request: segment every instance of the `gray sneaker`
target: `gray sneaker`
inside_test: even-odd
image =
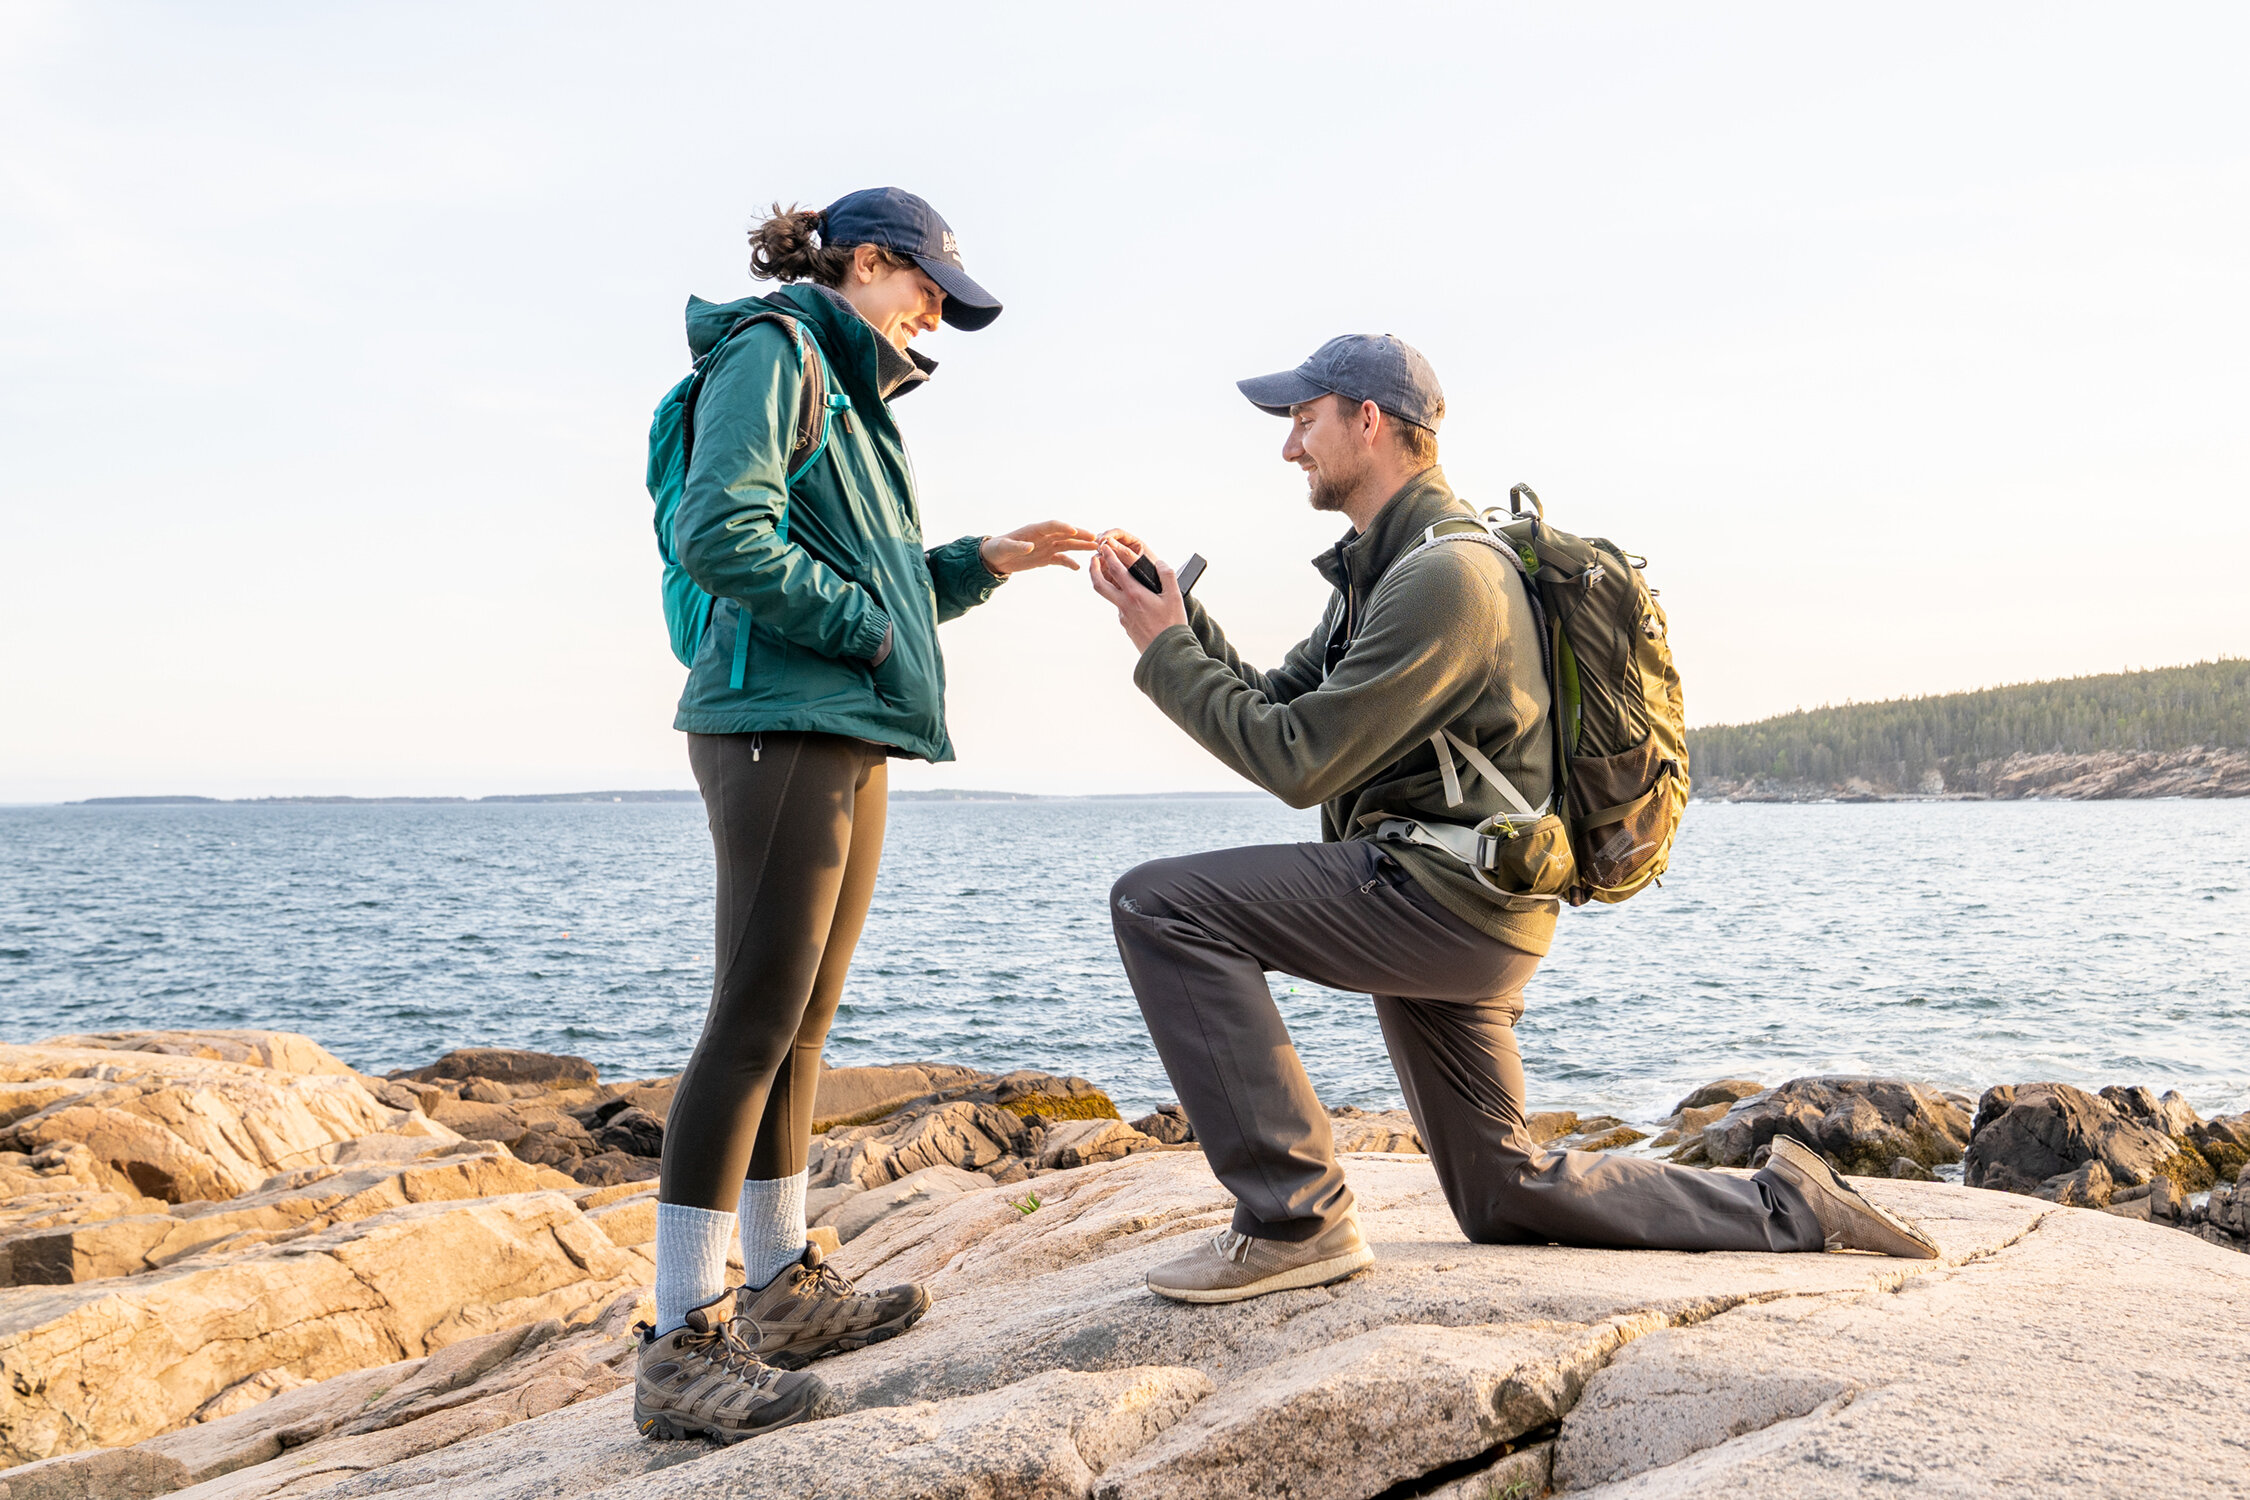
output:
[[[927,1312],[932,1300],[924,1287],[908,1283],[863,1294],[825,1262],[819,1246],[808,1243],[799,1262],[783,1271],[761,1291],[745,1292],[736,1300],[736,1335],[758,1358],[781,1369],[798,1369],[812,1360],[887,1340],[907,1330]]]
[[[1913,1226],[1862,1197],[1813,1150],[1786,1136],[1775,1136],[1765,1170],[1797,1190],[1807,1201],[1824,1233],[1828,1250],[1860,1250],[1901,1258],[1936,1259],[1941,1255],[1935,1243]]]
[[[1373,1263],[1375,1257],[1359,1233],[1355,1216],[1350,1215],[1309,1241],[1291,1242],[1253,1238],[1224,1228],[1203,1241],[1196,1249],[1149,1272],[1145,1281],[1150,1290],[1173,1300],[1203,1304],[1233,1302],[1283,1290],[1321,1286],[1344,1280]]]
[[[737,1337],[724,1306],[736,1293],[731,1289],[689,1313],[686,1325],[660,1337],[645,1323],[635,1327],[640,1338],[633,1410],[635,1426],[643,1436],[662,1439],[705,1437],[728,1444],[834,1411],[836,1403],[824,1381],[812,1374],[784,1372],[759,1360]]]

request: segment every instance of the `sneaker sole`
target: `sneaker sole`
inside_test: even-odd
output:
[[[1150,1291],[1171,1300],[1196,1304],[1216,1304],[1233,1302],[1281,1291],[1330,1285],[1347,1279],[1373,1264],[1375,1257],[1371,1249],[1363,1246],[1358,1250],[1325,1260],[1277,1272],[1258,1281],[1227,1288],[1167,1288],[1151,1280],[1146,1283]]]
[[[643,1437],[655,1440],[675,1441],[705,1439],[728,1446],[803,1422],[833,1415],[840,1407],[833,1393],[823,1388],[799,1408],[774,1420],[749,1429],[731,1430],[694,1424],[665,1413],[644,1414],[636,1404],[634,1418],[636,1428]]]
[[[813,1361],[842,1353],[855,1351],[893,1338],[911,1329],[928,1312],[929,1302],[925,1303],[899,1318],[860,1333],[841,1336],[811,1348],[760,1353],[758,1357],[768,1364],[786,1371],[801,1369]]]
[[[1942,1255],[1935,1243],[1917,1229],[1856,1191],[1823,1159],[1791,1140],[1790,1145],[1799,1147],[1785,1156],[1797,1169],[1810,1175],[1817,1171],[1816,1183],[1844,1199],[1856,1208],[1872,1214],[1887,1228],[1920,1253],[1909,1255],[1888,1251],[1877,1252],[1896,1258],[1939,1259]],[[1776,1136],[1776,1154],[1782,1154],[1779,1143],[1790,1138]]]

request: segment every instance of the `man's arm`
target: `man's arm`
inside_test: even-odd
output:
[[[889,617],[866,589],[831,569],[782,535],[788,501],[785,466],[792,448],[801,375],[798,352],[786,331],[770,322],[748,329],[721,352],[698,397],[693,451],[674,525],[674,552],[697,585],[714,596],[737,599],[761,628],[828,657],[868,661],[882,653],[890,631]]]
[[[1204,653],[1220,662],[1242,682],[1277,703],[1287,703],[1320,684],[1328,625],[1333,616],[1334,603],[1315,634],[1289,650],[1281,666],[1264,673],[1243,661],[1204,606],[1191,597],[1186,601],[1187,623]]]
[[[1251,685],[1206,652],[1185,623],[1168,627],[1147,643],[1135,671],[1135,683],[1180,727],[1232,769],[1293,805],[1305,808],[1341,795],[1465,712],[1489,687],[1497,641],[1507,622],[1501,579],[1463,548],[1434,549],[1405,564],[1375,592],[1360,632],[1328,680],[1281,703]]]

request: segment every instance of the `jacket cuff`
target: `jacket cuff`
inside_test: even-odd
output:
[[[1150,642],[1136,663],[1132,679],[1136,687],[1161,706],[1164,699],[1158,688],[1166,679],[1175,677],[1182,666],[1191,659],[1208,659],[1193,631],[1186,625],[1169,626]]]
[[[847,656],[866,663],[871,667],[878,665],[888,657],[893,643],[892,625],[889,617],[880,607],[871,604],[851,643]]]

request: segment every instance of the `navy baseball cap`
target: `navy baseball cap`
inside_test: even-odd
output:
[[[1343,335],[1327,341],[1295,370],[1238,381],[1238,388],[1254,405],[1273,415],[1287,416],[1292,406],[1334,393],[1354,402],[1373,401],[1389,416],[1435,432],[1444,417],[1445,403],[1434,369],[1418,351],[1391,335]]]
[[[925,199],[892,186],[855,192],[838,199],[823,211],[821,236],[825,245],[873,244],[909,257],[945,292],[942,321],[969,332],[988,326],[1001,313],[1003,305],[965,272],[954,233]]]

